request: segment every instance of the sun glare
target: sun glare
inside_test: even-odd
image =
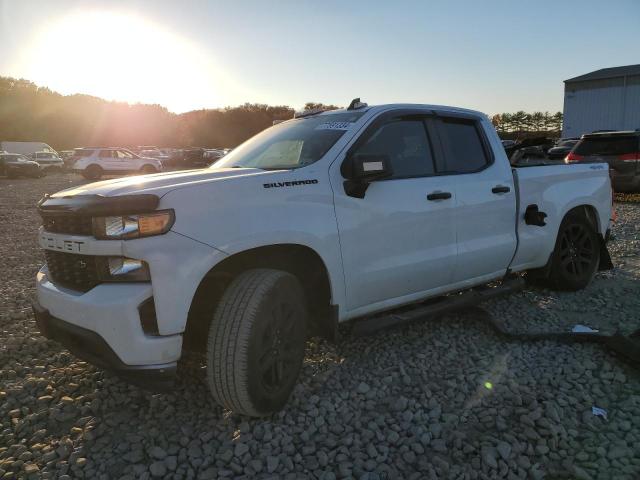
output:
[[[36,83],[64,93],[85,93],[112,100],[146,103],[159,103],[176,112],[199,108],[226,105],[237,95],[238,83],[229,79],[210,56],[206,55],[189,41],[149,21],[134,15],[101,11],[91,11],[66,15],[47,24],[27,46],[20,58],[25,76]]]

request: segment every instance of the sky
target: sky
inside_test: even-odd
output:
[[[109,0],[0,0],[0,75],[24,78],[63,94],[84,93],[112,100],[160,104],[175,112],[238,105],[247,102],[286,105],[299,109],[308,101],[347,105],[355,96],[370,104],[401,102],[443,104],[476,109],[489,114],[500,112],[562,110],[563,80],[601,68],[640,63],[640,0],[520,1],[503,0],[395,1],[378,2],[353,0],[291,1]]]

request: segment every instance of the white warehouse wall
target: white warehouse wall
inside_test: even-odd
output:
[[[585,133],[589,133],[595,130],[609,129],[618,130],[633,130],[640,127],[640,76],[629,76],[616,78],[565,83],[563,137],[577,137]]]

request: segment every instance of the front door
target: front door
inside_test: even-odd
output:
[[[455,197],[453,180],[447,176],[436,176],[436,165],[441,154],[438,144],[433,139],[432,119],[424,114],[400,117],[389,117],[373,123],[356,142],[350,154],[384,155],[388,157],[394,172],[391,178],[373,182],[368,186],[364,198],[354,198],[345,194],[342,184],[336,181],[334,187],[336,212],[346,283],[347,309],[351,312],[381,309],[409,301],[425,292],[449,285],[452,281],[456,258]]]
[[[138,162],[137,158],[131,153],[125,150],[117,150],[118,164],[118,169],[123,172],[134,171],[138,169]]]

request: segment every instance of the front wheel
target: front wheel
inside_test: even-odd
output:
[[[149,164],[145,165],[141,168],[142,175],[143,174],[152,174],[157,173],[157,169],[151,165],[147,165]]]
[[[223,295],[212,320],[208,336],[207,355],[207,381],[212,395],[219,404],[237,413],[255,417],[265,416],[283,408],[295,386],[304,358],[306,335],[307,310],[302,287],[294,276],[283,271],[268,269],[256,269],[244,272],[234,279]]]
[[[549,286],[557,290],[576,291],[584,288],[589,284],[598,268],[600,257],[600,241],[597,231],[585,216],[577,212],[568,214],[561,223],[554,251],[548,280]]]

